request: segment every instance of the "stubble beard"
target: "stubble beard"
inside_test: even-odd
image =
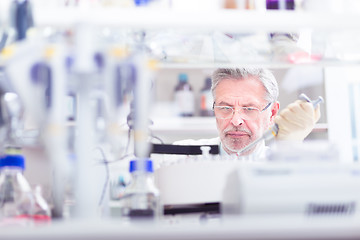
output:
[[[225,149],[230,154],[235,154],[237,153],[253,141],[252,138],[252,134],[250,130],[244,129],[235,129],[231,128],[233,129],[225,129],[223,132],[223,142]],[[231,131],[233,131],[245,133],[247,134],[240,138],[234,138],[226,134]],[[253,149],[248,150],[250,151],[244,152],[244,156],[245,155],[253,151]]]

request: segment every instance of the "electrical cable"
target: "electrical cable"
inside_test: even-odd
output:
[[[105,197],[106,190],[109,182],[110,175],[109,166],[108,167],[109,161],[107,161],[105,154],[102,148],[100,147],[95,148],[98,150],[99,150],[101,155],[102,155],[103,159],[103,161],[101,163],[105,164],[106,175],[106,179],[102,189],[102,192],[100,197],[98,206],[101,206]]]

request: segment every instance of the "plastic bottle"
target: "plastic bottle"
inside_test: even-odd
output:
[[[33,224],[33,219],[32,219],[34,207],[34,199],[31,188],[23,173],[25,166],[25,158],[21,155],[5,155],[0,158],[0,226],[29,226]]]
[[[180,73],[178,79],[178,83],[175,88],[175,99],[176,105],[178,109],[178,115],[185,117],[193,116],[195,111],[195,106],[194,93],[192,87],[189,83],[187,74],[183,73]]]
[[[205,79],[205,83],[204,86],[201,90],[200,95],[200,115],[203,116],[214,116],[214,113],[212,109],[213,103],[213,99],[211,89],[211,84],[212,84],[210,76]]]
[[[151,159],[138,159],[130,161],[130,171],[132,179],[130,184],[126,188],[123,196],[121,199],[121,215],[124,219],[131,220],[154,220],[160,216],[159,192],[157,188],[154,183],[153,174],[153,165]]]

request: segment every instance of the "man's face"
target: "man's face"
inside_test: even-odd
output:
[[[244,120],[242,114],[237,111],[228,119],[222,119],[216,118],[217,128],[225,151],[230,154],[234,154],[258,138],[262,136],[265,131],[271,126],[279,108],[279,104],[275,103],[263,112],[260,113],[257,119],[251,120]],[[241,79],[243,80],[228,79],[221,81],[215,89],[215,106],[228,106],[232,107],[236,110],[238,110],[242,107],[254,107],[260,110],[264,109],[269,103],[264,98],[266,91],[260,81],[254,78]],[[254,149],[252,149],[243,154],[250,154]]]

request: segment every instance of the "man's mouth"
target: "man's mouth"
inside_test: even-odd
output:
[[[225,134],[228,136],[234,138],[240,138],[245,136],[249,137],[249,134],[247,132],[241,131],[230,131]]]

